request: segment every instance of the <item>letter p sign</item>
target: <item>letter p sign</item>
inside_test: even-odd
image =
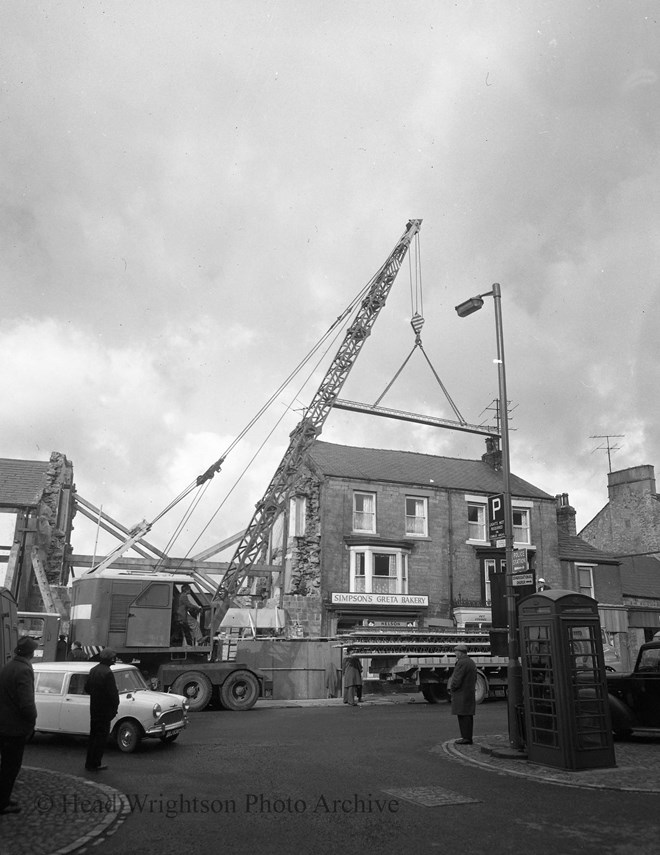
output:
[[[488,497],[488,513],[489,537],[492,541],[500,539],[505,536],[504,499],[503,493]]]

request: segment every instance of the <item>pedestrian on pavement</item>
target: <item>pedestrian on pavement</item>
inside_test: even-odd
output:
[[[111,669],[117,658],[115,651],[109,648],[104,648],[99,655],[99,663],[91,669],[85,684],[85,691],[90,695],[90,730],[85,768],[89,771],[98,771],[108,769],[107,765],[102,763],[103,754],[110,731],[110,725],[117,713],[119,704],[119,695],[114,675]]]
[[[67,657],[67,648],[68,648],[66,635],[59,635],[58,641],[56,647],[56,655],[55,657],[56,661],[66,661]]]
[[[34,693],[34,675],[31,661],[38,644],[28,635],[19,640],[14,652],[14,658],[0,670],[0,815],[18,813],[21,809],[17,802],[11,799],[14,784],[22,765],[25,742],[34,729],[37,716]]]
[[[344,660],[343,671],[343,682],[344,686],[343,695],[343,702],[349,705],[358,706],[357,688],[362,686],[361,665],[357,656],[349,656]]]
[[[537,592],[541,592],[552,589],[550,588],[552,587],[548,584],[546,582],[543,578],[539,578],[538,580],[537,587]]]
[[[82,647],[82,644],[78,641],[74,641],[70,652],[68,656],[68,661],[86,661],[87,657]]]
[[[456,664],[448,683],[447,688],[451,695],[451,712],[458,717],[458,721],[461,738],[456,740],[456,744],[473,744],[473,724],[476,707],[475,691],[477,675],[476,665],[468,655],[468,645],[460,643],[455,648]]]

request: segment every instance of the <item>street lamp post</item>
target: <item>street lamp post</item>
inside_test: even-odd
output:
[[[502,454],[505,538],[506,591],[508,635],[507,688],[508,710],[508,729],[510,746],[518,750],[522,748],[524,743],[520,729],[518,714],[522,701],[522,672],[519,657],[518,624],[515,594],[512,582],[513,560],[513,519],[511,495],[510,451],[509,444],[508,411],[501,302],[501,289],[499,283],[494,283],[491,291],[469,299],[454,308],[460,317],[465,317],[482,308],[485,297],[492,296],[494,301],[496,331],[499,392],[499,408]]]

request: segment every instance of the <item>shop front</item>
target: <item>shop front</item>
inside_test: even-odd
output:
[[[413,629],[421,625],[428,610],[428,595],[387,594],[356,592],[332,592],[326,608],[329,635],[333,636],[365,628],[377,630]]]

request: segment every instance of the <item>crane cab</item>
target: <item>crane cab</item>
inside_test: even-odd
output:
[[[183,586],[191,582],[189,575],[172,573],[132,573],[128,571],[105,571],[97,576],[88,576],[73,580],[71,611],[71,639],[80,642],[88,652],[107,646],[119,651],[149,648],[163,649],[184,646],[178,627],[179,619],[179,602]],[[200,608],[200,617],[204,617],[205,604],[194,591],[192,596]],[[205,635],[201,625],[196,640],[201,643]]]

